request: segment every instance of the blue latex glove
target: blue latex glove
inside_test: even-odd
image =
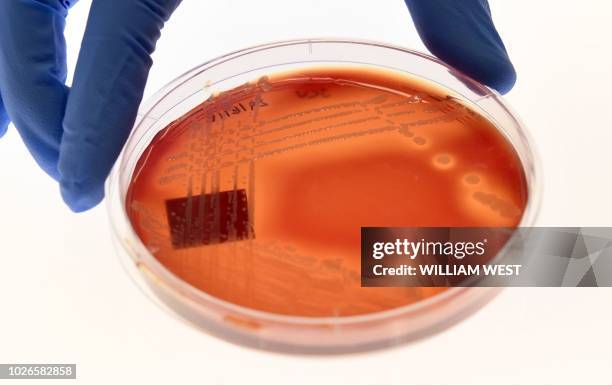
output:
[[[150,57],[164,24],[181,0],[93,0],[71,90],[66,85],[66,49],[63,33],[67,11],[76,0],[0,0],[0,135],[5,131],[10,119],[15,125],[31,153],[41,168],[60,183],[62,197],[73,211],[84,211],[98,204],[104,197],[103,185],[132,128],[152,61]],[[515,82],[515,73],[500,38],[493,25],[486,0],[406,0],[419,34],[433,54],[476,79],[502,92],[508,91]]]

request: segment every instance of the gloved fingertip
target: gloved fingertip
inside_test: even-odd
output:
[[[424,33],[423,40],[430,51],[436,56],[451,66],[472,78],[504,94],[511,90],[516,82],[517,76],[515,69],[508,56],[503,46],[486,41],[481,43],[474,39],[465,41],[461,39],[453,38],[435,33]]]
[[[444,0],[406,0],[419,34],[422,40],[431,53],[468,76],[502,93],[508,92],[514,85],[516,81],[516,72],[510,60],[503,42],[492,20],[490,9],[487,0],[464,0],[460,1]]]
[[[0,100],[0,139],[7,132],[10,121],[6,112],[3,107],[1,98]]]
[[[0,118],[0,138],[4,136],[8,130],[8,124],[9,124],[8,120],[4,121]]]
[[[70,183],[63,181],[60,184],[60,189],[63,200],[73,212],[78,213],[86,211],[98,205],[104,198],[104,189],[103,184],[93,183]]]
[[[490,57],[477,64],[473,64],[462,70],[473,78],[503,94],[507,93],[512,89],[515,84],[517,79],[517,75],[513,65],[509,60],[499,57]]]

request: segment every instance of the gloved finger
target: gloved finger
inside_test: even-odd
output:
[[[508,92],[513,86],[516,80],[516,74],[503,43],[493,23],[489,6],[487,0],[405,0],[419,34],[424,43],[433,54],[449,64],[475,79],[503,93]]]
[[[10,121],[5,111],[1,95],[0,96],[0,137],[2,137],[6,132]]]
[[[37,163],[52,177],[58,178],[57,165],[59,146],[62,133],[62,121],[68,90],[64,83],[66,78],[66,48],[63,33],[69,2],[62,0],[13,0],[0,2],[0,90],[3,99],[5,111],[13,122]]]
[[[152,61],[150,55],[154,49],[164,24],[181,0],[93,0],[72,87],[67,104],[63,126],[64,132],[61,144],[59,164],[61,192],[66,203],[75,211],[82,211],[93,207],[103,199],[103,184],[122,148],[134,123]]]

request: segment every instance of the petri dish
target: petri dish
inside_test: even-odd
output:
[[[386,347],[430,335],[467,317],[496,295],[498,288],[365,288],[360,285],[360,228],[416,226],[513,227],[534,225],[539,205],[540,184],[537,158],[526,130],[498,94],[431,56],[399,47],[367,41],[311,39],[261,45],[229,54],[192,69],[163,88],[141,107],[135,127],[107,182],[108,208],[118,249],[128,271],[155,302],[183,320],[214,335],[239,344],[274,351],[323,354],[355,352]]]

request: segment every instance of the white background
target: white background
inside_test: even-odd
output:
[[[421,342],[381,352],[352,356],[308,358],[270,354],[238,347],[193,330],[159,310],[139,292],[123,271],[113,249],[104,205],[84,214],[74,215],[62,204],[56,184],[38,170],[13,128],[0,143],[0,362],[78,363],[79,384],[133,383],[162,384],[310,384],[314,383],[387,384],[612,384],[612,289],[509,289],[476,315],[447,331]],[[494,18],[519,74],[516,87],[507,98],[532,132],[543,161],[545,180],[541,225],[594,226],[612,225],[612,99],[607,92],[612,89],[611,4],[605,0],[491,1]],[[402,0],[350,1],[264,1],[242,0],[206,1],[184,0],[160,39],[146,94],[150,94],[185,70],[224,53],[255,44],[289,38],[325,36],[373,39],[424,50]],[[70,70],[74,66],[90,2],[83,0],[70,13],[67,30]]]

